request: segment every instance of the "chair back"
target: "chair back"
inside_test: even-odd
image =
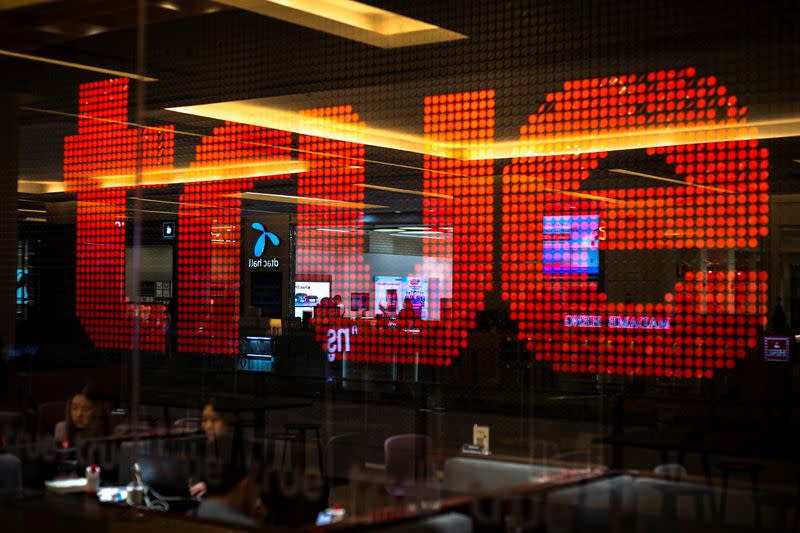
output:
[[[384,441],[385,464],[387,479],[387,489],[394,494],[401,494],[405,492],[404,488],[427,482],[433,479],[434,471],[431,455],[433,444],[432,440],[429,436],[417,434],[404,434],[390,437]]]
[[[39,406],[37,412],[37,437],[42,437],[48,435],[53,435],[55,425],[59,422],[65,420],[67,415],[66,408],[67,402],[63,401],[44,402]]]
[[[4,445],[14,441],[17,435],[24,433],[27,429],[26,424],[26,417],[24,411],[0,411],[0,452]]]
[[[20,460],[17,456],[3,452],[0,456],[0,502],[5,501],[14,501],[22,498],[22,489],[23,485],[22,476],[22,464]]]
[[[688,471],[683,465],[675,463],[659,464],[654,469],[654,473],[662,475],[670,479],[678,480],[688,476]]]
[[[358,468],[363,465],[365,448],[364,443],[364,436],[356,432],[333,436],[328,442],[325,461],[327,468],[327,475],[332,481],[339,482],[348,480],[351,472],[354,468]]]

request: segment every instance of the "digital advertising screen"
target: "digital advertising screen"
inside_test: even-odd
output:
[[[764,336],[763,341],[763,352],[764,360],[768,362],[789,362],[791,357],[792,337],[788,336]]]
[[[351,295],[351,303],[350,305],[351,311],[365,311],[369,309],[370,300],[370,296],[368,292],[352,292]]]
[[[302,318],[303,311],[312,311],[315,306],[325,297],[330,297],[330,282],[302,281],[296,281],[294,288],[294,316],[298,318]]]
[[[409,298],[418,316],[423,320],[428,320],[428,279],[416,277],[382,276],[375,276],[375,315],[395,315],[402,309],[405,299]]]
[[[403,300],[409,298],[415,311],[417,316],[424,320],[428,320],[428,282],[427,278],[409,277],[406,280],[405,291],[403,295]],[[402,309],[402,300],[401,307]]]
[[[598,232],[600,224],[600,216],[595,214],[588,215],[560,215],[544,216],[543,227],[543,273],[548,274],[559,274],[563,275],[576,274],[599,275],[599,263]]]

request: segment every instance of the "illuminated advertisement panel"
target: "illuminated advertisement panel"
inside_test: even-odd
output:
[[[294,316],[301,319],[304,311],[312,311],[320,302],[323,298],[330,297],[330,282],[301,281],[296,281],[294,285]]]
[[[598,231],[600,223],[599,215],[552,215],[543,217],[543,274],[580,274],[595,275],[599,273],[599,248]]]
[[[407,298],[418,317],[424,320],[428,320],[428,280],[424,278],[414,277],[375,276],[375,315],[396,315],[403,307]]]

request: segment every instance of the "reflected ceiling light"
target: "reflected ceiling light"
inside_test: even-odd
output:
[[[341,233],[350,233],[350,230],[343,229],[325,228],[315,228],[316,231],[328,232]]]
[[[342,123],[330,118],[301,115],[300,112],[274,106],[273,99],[267,98],[167,108],[171,111],[202,117],[288,131],[301,134],[440,157],[464,160],[477,160],[553,156],[650,148],[654,147],[800,136],[800,116],[743,123],[722,123],[680,127],[658,127],[646,129],[617,130],[602,134],[585,133],[571,136],[543,136],[511,141],[493,141],[453,142],[432,140],[420,135],[350,123]]]
[[[558,193],[566,196],[570,196],[584,199],[588,199],[593,200],[615,204],[625,204],[625,201],[593,194],[564,190],[548,188],[543,189],[548,192]]]
[[[21,179],[18,180],[17,191],[22,194],[44,194],[64,192],[64,186],[63,182],[57,181],[45,181]]]
[[[698,184],[676,179],[663,177],[639,172],[622,169],[610,169],[607,171],[614,173],[635,176],[650,179],[674,183],[686,186],[699,188],[722,192],[730,193],[731,191],[723,188]]]
[[[387,208],[387,206],[368,204],[360,202],[353,202],[328,199],[277,194],[248,192],[229,195],[235,197],[252,200],[295,204],[312,205],[330,207],[358,209]]]
[[[47,213],[47,210],[33,209],[18,208],[17,210],[18,212],[37,213]]]
[[[141,176],[141,185],[166,185],[248,178],[281,175],[305,172],[308,168],[307,163],[302,161],[288,160],[268,160],[266,161],[251,161],[235,164],[194,166],[180,169],[161,169],[142,171]],[[124,187],[136,186],[136,174],[124,174],[123,175],[97,176],[101,188]]]
[[[220,206],[193,202],[162,200],[151,199],[139,197],[130,197],[130,199],[153,203],[174,205],[184,207],[194,207],[203,209],[218,210]],[[272,211],[249,209],[244,208],[240,210],[244,213],[276,213],[278,212]],[[191,214],[187,213],[186,216],[198,216],[196,217],[207,216],[204,214]],[[177,212],[172,212],[170,213],[174,214]]]
[[[394,237],[420,238],[439,240],[444,240],[446,237],[438,237],[432,236],[426,232],[419,232],[424,234],[413,233],[407,232],[399,233],[390,234]]]
[[[8,10],[15,9],[23,7],[28,7],[33,6],[39,4],[52,2],[54,0],[0,0],[0,10]]]
[[[165,1],[159,3],[158,6],[164,9],[170,10],[173,11],[180,11],[180,7],[174,3]]]
[[[442,28],[438,26],[352,0],[215,0],[219,3],[274,18],[347,39],[382,48],[397,48],[466,39],[465,35]]]
[[[405,194],[418,195],[428,197],[434,197],[446,199],[453,199],[453,196],[445,194],[426,191],[419,191],[383,186],[360,183],[361,184],[353,184],[359,187],[399,193]]]
[[[345,123],[332,118],[310,116],[268,105],[264,99],[248,100],[166,108],[165,110],[191,115],[293,132],[299,134],[417,153],[423,153],[443,157],[453,157],[457,153],[444,143],[437,143],[427,140],[422,136],[385,129],[368,127],[360,123]]]
[[[693,144],[790,137],[800,136],[800,117],[788,117],[761,121],[706,124],[695,126],[644,128],[646,129],[617,130],[602,134],[582,134],[574,136],[549,136],[516,141],[505,141],[483,146],[465,146],[463,159],[470,160],[497,159],[561,155],[627,150]]]
[[[35,222],[46,223],[48,219],[36,217],[26,217],[22,219],[22,221],[27,222]]]
[[[99,34],[104,32],[108,30],[108,29],[102,26],[96,25],[90,25],[82,32],[82,36],[86,37]]]
[[[159,81],[155,78],[147,77],[132,73],[110,69],[101,68],[88,65],[58,60],[44,57],[26,54],[0,49],[0,56],[3,56],[51,64],[64,67],[90,71],[118,77],[122,77],[145,82],[152,82]]]
[[[142,213],[161,214],[165,214],[175,216],[179,214],[175,211],[171,211],[149,210],[143,209],[127,208],[126,211],[129,212],[138,212]],[[133,216],[127,216],[126,218],[132,219],[136,217]],[[194,215],[189,215],[192,216]]]
[[[373,232],[386,233],[395,233],[402,230],[399,229],[401,228],[378,228],[372,230]]]
[[[547,192],[557,193],[566,196],[570,196],[578,198],[587,199],[622,205],[626,201],[594,194],[552,188],[542,185],[541,190]],[[534,175],[520,174],[512,174],[511,176],[519,178],[525,181],[543,184],[545,180]]]

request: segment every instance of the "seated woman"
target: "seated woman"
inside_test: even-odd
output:
[[[200,459],[205,461],[199,469],[200,473],[189,480],[189,490],[192,497],[201,497],[219,492],[218,486],[231,486],[231,479],[241,479],[244,472],[242,447],[240,435],[234,422],[234,417],[217,409],[214,400],[209,400],[205,405],[202,412],[201,425],[203,436],[203,453]],[[209,478],[214,477],[213,483]],[[214,469],[213,476],[210,469]]]
[[[103,403],[98,399],[87,385],[82,390],[67,401],[65,408],[65,419],[57,423],[54,429],[54,439],[59,443],[66,441],[72,444],[78,440],[101,437],[109,434],[108,420]]]

